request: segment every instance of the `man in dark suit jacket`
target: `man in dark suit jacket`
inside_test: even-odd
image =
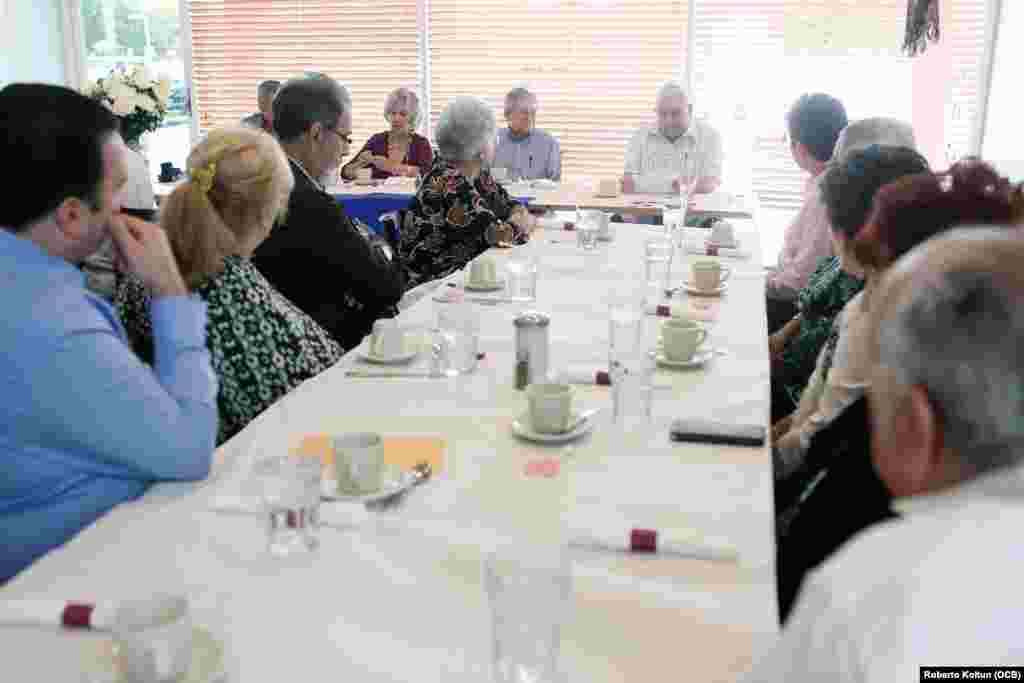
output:
[[[373,238],[354,223],[334,197],[327,193],[319,178],[335,174],[351,143],[351,102],[348,92],[331,78],[300,78],[286,83],[274,99],[274,127],[289,160],[296,180],[284,220],[254,252],[253,262],[275,287],[334,336],[347,350],[359,344],[377,318],[394,316],[395,306],[404,292],[405,279],[396,247],[386,241]]]

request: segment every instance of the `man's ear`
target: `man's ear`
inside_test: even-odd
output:
[[[89,209],[82,199],[75,197],[69,197],[64,199],[54,212],[54,217],[63,238],[69,241],[76,241],[82,237],[83,226],[87,226]]]
[[[323,129],[323,125],[319,122],[314,122],[308,131],[311,139],[319,143],[324,133]]]
[[[905,403],[905,413],[901,416],[899,428],[904,431],[905,443],[909,446],[905,453],[905,473],[911,486],[917,492],[929,491],[935,482],[942,478],[945,467],[944,459],[945,455],[939,414],[925,388],[916,384],[910,391],[908,399]]]

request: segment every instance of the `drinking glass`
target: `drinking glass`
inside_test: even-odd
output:
[[[583,250],[591,250],[596,249],[599,235],[601,222],[599,212],[587,210],[583,210],[577,207],[576,214],[576,225],[577,243]]]
[[[521,256],[517,254],[510,258],[506,265],[507,279],[507,289],[509,297],[514,297],[532,300],[536,299],[536,291],[538,272],[538,267],[536,261],[528,255]]]
[[[493,646],[493,680],[497,683],[554,683],[564,681],[564,676],[559,664],[561,629],[568,615],[572,593],[570,564],[568,556],[562,548],[526,547],[513,552],[509,550],[497,551],[487,556],[484,562],[484,582],[491,610]]]
[[[283,557],[314,551],[318,547],[319,511],[321,484],[322,460],[318,454],[274,456],[256,463],[254,472],[261,484],[263,501],[268,517],[268,550],[272,555]]]
[[[674,255],[674,247],[671,241],[663,237],[655,237],[645,240],[645,252],[644,273],[645,281],[648,285],[660,287],[664,290],[668,290],[671,276],[672,262]]]
[[[456,376],[469,373],[475,370],[477,363],[479,324],[477,313],[468,302],[440,304],[437,309],[437,324],[433,336],[432,349],[433,373],[442,376]]]

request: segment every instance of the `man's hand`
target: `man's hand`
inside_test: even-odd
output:
[[[184,282],[165,233],[159,226],[125,215],[118,215],[111,218],[110,229],[119,263],[124,270],[139,277],[154,297],[188,295],[188,290]]]
[[[374,156],[370,150],[365,150],[357,156],[355,160],[357,165],[361,168],[371,165],[373,162]]]
[[[773,358],[777,358],[781,356],[784,351],[788,341],[788,338],[780,330],[769,336],[769,344],[770,356]]]

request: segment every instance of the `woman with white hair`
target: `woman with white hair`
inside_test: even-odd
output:
[[[342,178],[355,179],[357,170],[372,166],[372,179],[383,179],[393,176],[408,176],[413,177],[427,174],[432,166],[433,154],[429,141],[415,131],[421,117],[420,100],[412,90],[400,87],[390,93],[385,101],[384,118],[390,125],[390,130],[375,134],[369,139],[356,157],[342,168]]]
[[[162,205],[161,222],[188,288],[207,304],[207,343],[219,382],[218,405],[220,419],[217,443],[223,443],[295,386],[329,368],[343,355],[343,349],[321,326],[278,291],[250,261],[251,254],[266,239],[286,208],[295,180],[284,151],[273,137],[257,128],[241,127],[214,130],[194,148],[188,159],[188,180],[177,187]],[[148,292],[139,280],[130,277],[121,282],[114,300],[133,348],[145,360],[152,361],[154,351]]]
[[[438,157],[409,206],[411,228],[402,231],[400,249],[407,271],[407,288],[440,278],[462,268],[480,253],[494,246],[509,246],[527,241],[534,223],[526,208],[512,200],[504,189],[493,180],[488,167],[494,158],[496,123],[492,109],[481,100],[470,97],[459,97],[452,101],[441,115],[435,136],[439,150]]]

